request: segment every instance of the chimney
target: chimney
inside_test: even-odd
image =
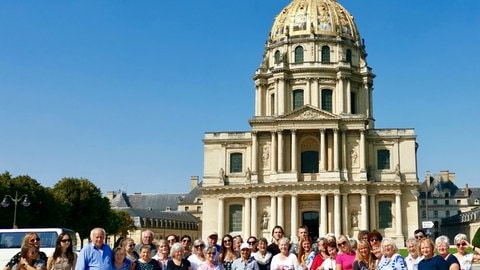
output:
[[[192,190],[198,186],[198,181],[199,177],[197,176],[191,176],[190,181],[190,190]]]
[[[469,195],[469,189],[468,184],[466,184],[465,193],[465,197],[467,197],[468,199]]]
[[[115,196],[116,195],[114,191],[107,191],[106,194],[107,199],[112,200]]]

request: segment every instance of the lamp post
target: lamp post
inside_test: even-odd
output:
[[[10,204],[8,200],[8,199],[14,202],[14,211],[13,228],[17,228],[16,223],[17,204],[21,201],[23,202],[21,204],[25,207],[27,207],[31,204],[28,198],[28,195],[25,194],[18,197],[18,193],[16,190],[15,194],[15,195],[14,199],[12,196],[8,195],[6,195],[0,204],[3,207],[8,207]]]

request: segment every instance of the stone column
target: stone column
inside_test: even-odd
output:
[[[223,237],[224,233],[225,214],[224,211],[224,198],[219,198],[218,201],[218,213],[217,220],[219,221],[217,229],[219,236],[222,235]]]
[[[270,155],[271,159],[271,174],[275,174],[276,172],[276,165],[277,161],[276,154],[276,133],[275,131],[271,131],[271,151]]]
[[[327,210],[327,195],[325,194],[321,194],[320,197],[320,230],[319,235],[323,236],[327,234],[327,226],[328,222],[327,217],[328,219]]]
[[[342,163],[341,168],[342,166],[342,171],[346,172],[348,171],[347,166],[347,141],[346,136],[347,130],[342,130],[342,138],[341,142],[342,150]],[[347,180],[348,176],[349,175],[345,175],[345,180]]]
[[[338,134],[339,130],[336,128],[333,130],[334,134],[333,146],[334,164],[334,171],[339,171],[339,148],[338,150],[339,138]]]
[[[402,236],[402,214],[401,199],[401,195],[402,194],[398,193],[396,194],[395,195],[395,215],[396,227],[396,235],[398,236]]]
[[[252,152],[251,161],[252,173],[256,174],[257,173],[258,151],[258,147],[257,132],[252,132]]]
[[[366,165],[365,144],[365,130],[360,130],[360,155],[359,157],[360,161],[361,171],[364,172],[366,171],[365,167],[366,167],[365,163]]]
[[[282,172],[284,171],[283,166],[284,162],[283,161],[284,154],[283,151],[284,147],[283,132],[284,131],[280,130],[278,132],[278,167],[278,172]]]
[[[275,195],[272,195],[270,199],[271,199],[270,208],[271,206],[270,213],[269,228],[270,232],[273,228],[273,227],[277,225],[277,203]]]
[[[343,230],[342,234],[347,234],[351,224],[350,223],[350,210],[348,206],[348,194],[343,194],[341,195],[342,201],[342,213],[343,225],[342,223]]]
[[[283,195],[279,195],[277,198],[277,225],[284,227],[284,199]]]
[[[294,129],[292,130],[291,131],[291,153],[291,171],[296,173],[298,171],[297,166],[297,141],[296,130]]]
[[[347,105],[346,103],[347,109],[347,113],[350,114],[351,114],[351,84],[350,79],[348,79],[346,80],[347,84],[346,95]]]
[[[257,215],[258,217],[257,208],[257,197],[252,197],[251,200],[251,235],[259,235],[258,228],[258,222]],[[249,219],[247,216],[247,220]]]
[[[304,105],[309,104],[311,104],[311,80],[312,79],[308,78],[306,80],[306,88],[304,92]]]
[[[279,79],[278,100],[278,115],[282,115],[285,114],[285,101],[286,103],[285,96],[285,81],[282,77],[282,79]]]
[[[370,227],[373,228],[377,228],[376,217],[378,215],[377,211],[376,202],[376,198],[375,194],[369,196],[370,202],[370,209],[369,213],[370,219]]]
[[[319,91],[318,82],[318,78],[313,79],[312,90],[311,102],[312,106],[319,108],[321,107],[319,101]]]
[[[246,197],[244,200],[245,210],[243,218],[244,229],[245,228],[243,231],[245,237],[249,237],[251,234],[251,203],[250,198]]]
[[[320,150],[319,170],[322,172],[324,172],[326,171],[325,166],[326,166],[325,157],[325,149],[326,144],[325,135],[325,131],[324,129],[320,129],[320,147],[319,152]]]
[[[298,216],[297,218],[298,210],[298,195],[294,194],[291,198],[291,222],[290,220],[291,226],[290,225],[291,229],[290,235],[292,236],[296,235],[296,230],[298,227]]]
[[[344,112],[344,88],[343,79],[340,73],[337,73],[338,86],[337,84],[338,89],[337,94],[338,92],[338,99],[336,103],[337,103],[337,109],[333,111],[333,113],[338,114],[340,114]]]
[[[369,214],[367,204],[367,195],[366,193],[362,193],[361,196],[361,215],[360,220],[361,224],[359,224],[359,228],[361,228],[361,230],[367,230],[368,228],[368,216]]]
[[[340,194],[334,194],[334,231],[335,235],[340,235],[341,233],[341,215],[342,211],[340,203]]]

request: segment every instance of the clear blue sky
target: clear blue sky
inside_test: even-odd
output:
[[[27,174],[45,186],[52,186],[63,177],[82,177],[90,180],[104,191],[123,189],[130,193],[188,193],[190,176],[203,174],[203,134],[210,131],[247,131],[254,107],[254,87],[252,76],[262,60],[263,47],[275,17],[291,0],[193,1],[164,0],[160,1],[8,1],[0,1],[0,172],[8,171],[14,176]],[[437,174],[441,169],[456,172],[458,185],[478,186],[479,122],[480,32],[480,1],[383,1],[344,0],[339,2],[353,14],[369,54],[367,60],[377,77],[374,83],[374,112],[377,128],[415,128],[419,145],[418,172],[422,181],[427,170]]]

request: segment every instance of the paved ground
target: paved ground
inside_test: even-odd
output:
[[[480,264],[478,263],[472,265],[472,270],[480,270]]]

